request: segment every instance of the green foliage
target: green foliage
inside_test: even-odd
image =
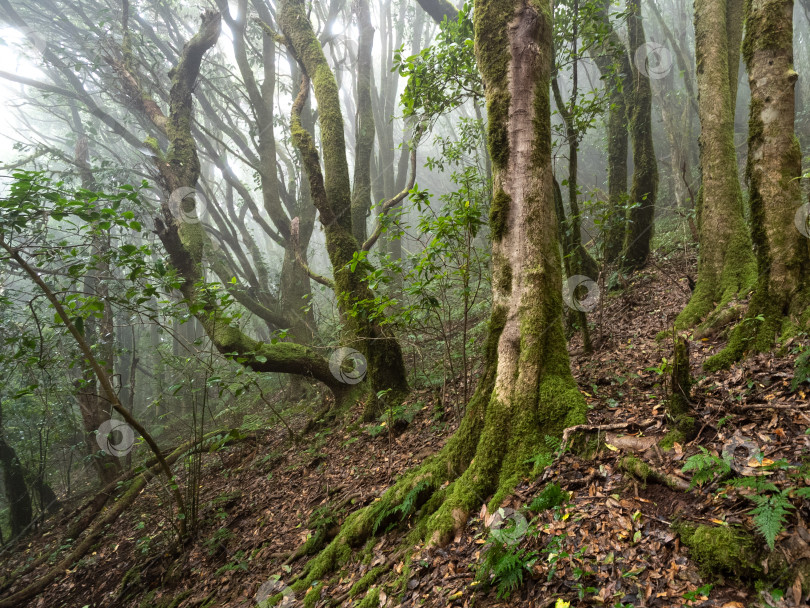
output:
[[[700,587],[693,591],[685,592],[682,597],[689,601],[698,601],[701,596],[708,596],[713,588],[713,584],[709,583]]]
[[[484,96],[483,85],[476,65],[473,44],[474,33],[470,4],[466,4],[459,10],[458,21],[444,20],[433,44],[414,56],[403,57],[403,47],[395,50],[393,70],[408,80],[400,99],[404,117],[418,116],[432,122],[470,100],[477,105]]]
[[[375,535],[381,527],[385,521],[389,520],[394,516],[399,516],[399,520],[403,521],[415,512],[419,504],[420,495],[424,496],[427,492],[432,492],[433,487],[428,480],[423,480],[414,485],[405,496],[399,504],[389,508],[381,508],[376,517],[372,529],[372,534]]]
[[[482,554],[482,559],[477,568],[477,579],[483,581],[489,581],[495,586],[498,599],[506,599],[518,588],[523,584],[524,573],[530,570],[538,558],[538,554],[516,546],[511,546],[491,539]]]
[[[751,491],[746,497],[756,505],[749,511],[757,530],[764,538],[769,548],[773,551],[775,539],[784,527],[787,517],[794,507],[790,501],[790,497],[810,498],[810,488],[790,486],[781,489],[764,475],[737,478],[726,482],[726,486]],[[731,473],[730,461],[713,455],[700,446],[701,453],[690,456],[682,470],[683,472],[694,471],[690,487],[702,485],[717,478],[721,479]],[[797,468],[781,460],[767,467],[789,470]]]
[[[716,456],[712,454],[702,446],[699,446],[700,452],[688,458],[682,470],[684,472],[694,471],[690,485],[690,489],[697,485],[701,486],[717,477],[721,478],[729,474],[731,470],[730,461]]]
[[[791,384],[791,390],[795,392],[802,383],[810,383],[810,346],[805,347],[796,349],[793,353],[797,355],[794,365],[794,375]]]
[[[549,483],[532,501],[528,507],[529,511],[536,513],[556,507],[566,502],[569,497],[569,493],[565,491],[556,483]]]
[[[781,490],[773,483],[769,482],[765,476],[756,476],[732,480],[728,485],[733,487],[749,489],[754,493],[746,495],[755,505],[749,512],[759,533],[764,537],[769,548],[773,551],[775,539],[784,527],[787,517],[794,508],[790,501],[791,497],[806,499],[810,498],[810,487],[801,487],[789,486]]]

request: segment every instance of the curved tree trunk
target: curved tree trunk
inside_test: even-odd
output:
[[[649,77],[640,71],[635,61],[630,61],[633,81],[629,117],[629,122],[632,135],[634,168],[629,200],[631,207],[629,212],[622,257],[622,267],[629,271],[639,269],[645,266],[650,253],[653,234],[655,207],[658,184],[658,171],[652,134],[651,89]],[[641,13],[641,0],[628,0],[628,38],[630,47],[631,59],[635,59],[636,51],[646,43]]]
[[[733,331],[726,349],[706,362],[706,368],[713,369],[726,367],[749,351],[768,351],[777,335],[787,336],[810,323],[810,241],[793,224],[802,199],[799,180],[802,162],[800,146],[795,134],[795,84],[799,76],[793,66],[793,0],[751,0],[747,5],[746,34],[743,52],[748,71],[751,96],[749,127],[749,151],[746,172],[750,193],[753,241],[756,249],[759,278],[745,318]]]
[[[356,262],[355,257],[360,251],[360,245],[354,236],[352,226],[351,192],[344,134],[344,128],[337,83],[314,33],[302,0],[287,0],[280,5],[278,20],[290,47],[308,75],[293,106],[292,137],[309,177],[312,197],[324,229],[328,254],[333,267],[335,292],[351,346],[366,357],[372,393],[366,412],[367,418],[378,414],[380,405],[376,395],[385,392],[387,400],[398,401],[408,392],[407,376],[400,346],[390,329],[371,316],[371,311],[364,308],[375,298],[365,279],[369,267],[366,261]],[[300,112],[309,89],[310,77],[318,106],[324,169],[321,173],[319,154],[311,135],[301,127]]]
[[[699,206],[700,253],[697,283],[690,302],[676,321],[676,328],[688,328],[703,320],[713,311],[725,308],[738,294],[743,295],[752,286],[755,279],[754,257],[744,215],[742,194],[737,169],[737,159],[734,141],[734,117],[735,111],[743,0],[695,0],[695,16],[698,104],[701,125],[700,152],[702,183]]]

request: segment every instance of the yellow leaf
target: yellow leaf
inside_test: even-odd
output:
[[[619,451],[619,448],[616,447],[608,443],[605,443],[605,446],[612,451]]]
[[[758,467],[768,466],[774,464],[773,460],[767,458],[763,458],[760,462],[757,458],[753,458],[748,461],[748,466],[753,468]]]
[[[560,598],[558,598],[555,604],[555,608],[570,608],[570,602],[565,601]]]

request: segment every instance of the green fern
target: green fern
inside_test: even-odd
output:
[[[539,495],[536,496],[529,505],[528,508],[531,512],[536,513],[553,508],[561,504],[567,500],[569,496],[567,492],[562,490],[560,486],[552,482],[546,486]]]
[[[523,549],[519,549],[497,542],[490,542],[485,549],[481,563],[478,568],[477,576],[478,580],[486,580],[492,577],[492,583],[496,589],[498,599],[506,599],[518,588],[523,584],[524,572],[531,569],[537,559],[537,554]]]
[[[691,490],[696,484],[701,486],[710,481],[714,480],[715,476],[722,478],[731,471],[730,464],[728,460],[713,455],[703,447],[699,446],[701,453],[692,456],[688,458],[681,472],[694,471],[690,485]]]
[[[509,597],[513,591],[520,587],[523,583],[524,571],[530,569],[536,560],[534,553],[530,553],[523,549],[515,553],[508,553],[495,565],[494,572],[497,587],[496,591],[498,599],[504,599]]]
[[[410,515],[411,515],[414,510],[418,495],[431,487],[430,481],[424,480],[415,485],[409,492],[398,506],[393,509],[393,512],[397,512],[400,513],[403,520]]]
[[[729,481],[727,485],[737,488],[744,488],[754,490],[758,495],[766,492],[780,492],[779,488],[764,476],[755,476],[753,477],[743,477]]]
[[[385,520],[394,514],[400,514],[400,520],[402,521],[412,514],[415,509],[418,496],[423,492],[431,487],[430,481],[424,480],[419,482],[410,490],[401,503],[389,509],[385,508],[380,508],[379,512],[374,522],[372,529],[372,535],[376,535],[379,528]]]
[[[747,497],[757,505],[750,512],[753,517],[756,528],[765,539],[770,550],[774,549],[775,539],[783,528],[788,514],[794,508],[786,496],[790,489],[773,494],[753,495]]]

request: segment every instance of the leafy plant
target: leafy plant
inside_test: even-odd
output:
[[[727,487],[751,490],[746,496],[755,505],[748,513],[752,516],[756,529],[764,538],[769,548],[773,550],[776,537],[783,529],[789,514],[794,508],[790,500],[793,497],[806,499],[810,498],[810,487],[797,487],[792,485],[781,489],[764,475],[738,478],[726,482]],[[691,456],[681,471],[694,471],[690,488],[727,475],[731,471],[729,460],[712,455],[705,448],[700,447],[701,453]],[[797,468],[783,461],[779,461],[767,467],[788,470]]]
[[[794,363],[794,376],[791,383],[791,390],[795,392],[801,383],[810,383],[810,347],[808,347],[799,351],[799,354]]]
[[[721,458],[712,454],[702,446],[699,446],[700,452],[688,458],[682,470],[684,472],[694,471],[690,485],[690,489],[697,485],[701,486],[717,477],[721,478],[729,474],[731,470],[730,459]]]
[[[776,537],[783,529],[789,514],[794,508],[790,500],[791,496],[806,499],[810,498],[810,487],[801,487],[789,486],[781,490],[763,476],[757,476],[732,480],[728,485],[738,488],[747,488],[755,492],[745,496],[756,505],[749,512],[759,533],[764,537],[769,548],[773,550]]]
[[[568,500],[569,496],[568,492],[562,490],[560,486],[554,483],[550,483],[532,501],[528,507],[529,510],[536,513],[556,507]]]
[[[483,553],[481,562],[478,567],[477,578],[483,581],[489,580],[495,586],[497,597],[501,599],[509,598],[512,593],[523,584],[524,573],[530,570],[539,557],[537,553],[526,549],[508,545],[491,539]]]

